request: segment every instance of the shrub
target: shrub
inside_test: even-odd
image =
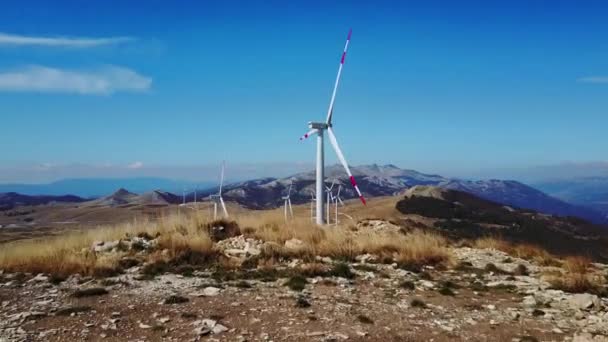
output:
[[[168,263],[166,261],[162,260],[158,260],[147,264],[142,267],[141,273],[147,277],[148,278],[153,278],[158,275],[159,275],[168,271],[169,267]]]
[[[425,302],[418,298],[413,298],[410,302],[410,306],[413,307],[422,308],[426,308],[426,306]]]
[[[496,274],[508,274],[510,273],[506,271],[502,269],[501,269],[494,264],[492,263],[487,263],[484,269],[487,272],[492,272]]]
[[[374,324],[374,321],[370,318],[364,315],[360,314],[357,316],[357,320],[362,323],[367,324]]]
[[[512,272],[516,275],[523,276],[528,276],[529,274],[529,272],[526,266],[522,264],[518,264],[514,271]]]
[[[401,288],[409,290],[413,290],[417,287],[415,287],[415,283],[412,281],[402,281],[399,285]]]
[[[308,282],[304,277],[297,275],[289,278],[289,280],[284,284],[289,288],[294,291],[300,291],[304,290],[305,287]]]
[[[78,289],[71,295],[74,297],[79,298],[93,296],[97,296],[104,295],[108,294],[108,292],[105,288],[97,287],[92,287],[94,288]]]
[[[166,304],[178,304],[185,303],[189,301],[189,299],[185,297],[177,295],[172,295],[164,299],[163,303]]]
[[[241,235],[241,232],[239,226],[235,221],[222,219],[211,222],[205,226],[208,234],[212,241],[220,241],[232,237],[236,236]]]
[[[356,274],[352,272],[348,264],[344,263],[336,263],[332,268],[329,273],[329,275],[348,279],[354,279],[356,276]]]

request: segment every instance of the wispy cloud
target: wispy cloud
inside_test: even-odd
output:
[[[143,167],[144,165],[141,161],[137,161],[133,163],[132,163],[127,166],[128,169],[139,169]]]
[[[135,39],[131,37],[115,37],[97,38],[75,37],[41,37],[17,35],[0,32],[0,45],[19,46],[37,46],[60,47],[67,47],[84,48],[118,44],[132,41]]]
[[[68,93],[103,95],[111,94],[118,91],[144,91],[150,89],[152,82],[151,78],[145,77],[130,69],[116,66],[106,66],[90,71],[67,70],[34,65],[8,72],[0,73],[0,91],[17,91],[24,92],[28,91],[41,92]]]
[[[578,82],[587,83],[606,84],[608,84],[608,76],[591,76],[587,77],[583,77],[578,79]]]

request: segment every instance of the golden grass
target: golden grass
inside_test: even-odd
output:
[[[571,257],[566,257],[562,265],[562,266],[566,272],[571,273],[576,273],[583,274],[591,269],[591,261],[589,258],[579,256],[575,256]]]
[[[484,248],[500,250],[512,256],[523,259],[534,261],[543,266],[560,266],[561,264],[557,257],[556,257],[541,247],[530,244],[515,244],[498,238],[490,237],[484,237],[474,241],[473,247],[482,249]]]
[[[212,244],[206,232],[197,229],[201,223],[197,217],[188,218],[184,217],[171,216],[155,221],[141,220],[108,227],[100,227],[80,232],[72,232],[53,237],[36,240],[27,240],[4,244],[0,250],[0,268],[8,271],[32,273],[46,273],[58,275],[65,275],[78,273],[84,275],[95,275],[99,269],[117,269],[118,260],[127,253],[98,254],[91,251],[92,244],[96,241],[113,241],[145,232],[153,236],[160,233],[159,245],[169,250],[171,257],[187,249],[202,252],[211,250]]]
[[[564,261],[562,265],[564,273],[549,275],[546,278],[553,288],[562,290],[566,292],[577,293],[587,292],[594,293],[601,291],[606,284],[606,279],[600,275],[593,273],[592,266],[589,258],[577,256],[575,257],[567,257]]]
[[[167,261],[187,255],[208,256],[214,254],[214,245],[206,229],[210,219],[201,215],[182,215],[162,217],[156,221],[140,220],[113,226],[100,227],[39,240],[20,241],[3,245],[0,251],[0,268],[8,271],[65,275],[77,273],[85,275],[105,274],[118,267],[118,261],[133,251],[111,253],[93,253],[90,248],[94,241],[113,241],[143,233],[158,237],[158,251],[140,256],[150,262]],[[368,231],[364,228],[357,230],[353,221],[345,219],[339,226],[321,228],[310,222],[308,217],[297,218],[286,223],[281,210],[245,211],[236,214],[236,220],[245,234],[267,242],[263,252],[266,258],[298,257],[313,261],[316,256],[326,256],[338,259],[352,260],[358,255],[368,253],[376,255],[383,261],[404,264],[450,264],[453,259],[445,240],[438,235],[415,230],[407,234],[393,231],[383,232]],[[285,246],[285,240],[297,239],[303,242],[301,248],[289,250]],[[187,262],[191,259],[178,259]]]

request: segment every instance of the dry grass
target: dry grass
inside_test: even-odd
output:
[[[605,291],[606,279],[600,275],[593,273],[591,262],[588,258],[578,256],[576,257],[567,257],[562,264],[563,272],[546,275],[546,279],[550,283],[552,288],[572,293],[586,293],[584,292],[599,294]]]
[[[577,256],[573,257],[567,257],[563,262],[562,266],[566,272],[571,273],[576,273],[583,274],[588,272],[591,268],[591,260],[584,257]]]
[[[482,249],[484,248],[500,250],[512,256],[523,259],[534,261],[543,266],[560,266],[561,264],[557,258],[542,248],[531,244],[514,244],[498,238],[490,237],[484,237],[474,241],[473,247]]]
[[[145,254],[146,262],[150,264],[174,261],[193,264],[215,254],[214,243],[208,234],[209,222],[207,218],[195,215],[187,215],[163,217],[155,221],[141,220],[109,227],[102,227],[40,240],[22,241],[3,245],[0,251],[0,268],[8,271],[34,273],[46,273],[61,276],[77,273],[84,275],[103,275],[121,271],[120,260],[136,252],[128,251],[112,253],[93,253],[90,248],[94,241],[113,241],[130,236],[143,235],[158,236],[158,251]],[[453,259],[445,240],[437,235],[415,230],[407,234],[392,231],[380,232],[353,229],[356,223],[345,219],[340,226],[319,228],[307,218],[297,218],[286,224],[282,212],[278,210],[263,211],[244,211],[235,215],[237,223],[246,234],[267,242],[263,255],[266,259],[278,259],[286,257],[298,257],[312,262],[316,256],[326,256],[343,260],[352,260],[358,255],[369,253],[379,256],[381,260],[406,265],[450,265]],[[295,238],[302,241],[301,248],[289,250],[284,245],[285,241]],[[318,271],[316,265],[310,271],[314,273]]]
[[[22,241],[5,244],[0,251],[0,269],[16,272],[37,273],[46,273],[60,276],[78,273],[84,275],[96,275],[108,270],[119,270],[119,259],[127,254],[126,252],[99,254],[92,252],[90,248],[94,241],[113,241],[143,233],[153,235],[160,234],[159,246],[168,249],[171,258],[186,250],[191,250],[199,252],[210,252],[212,244],[207,234],[197,228],[201,223],[197,217],[189,218],[172,216],[155,221],[142,220],[109,227],[101,227],[80,232],[65,234],[50,238]]]

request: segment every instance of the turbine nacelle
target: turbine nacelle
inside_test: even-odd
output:
[[[308,125],[310,129],[325,130],[327,130],[330,126],[331,128],[331,124],[319,122],[309,122]]]

